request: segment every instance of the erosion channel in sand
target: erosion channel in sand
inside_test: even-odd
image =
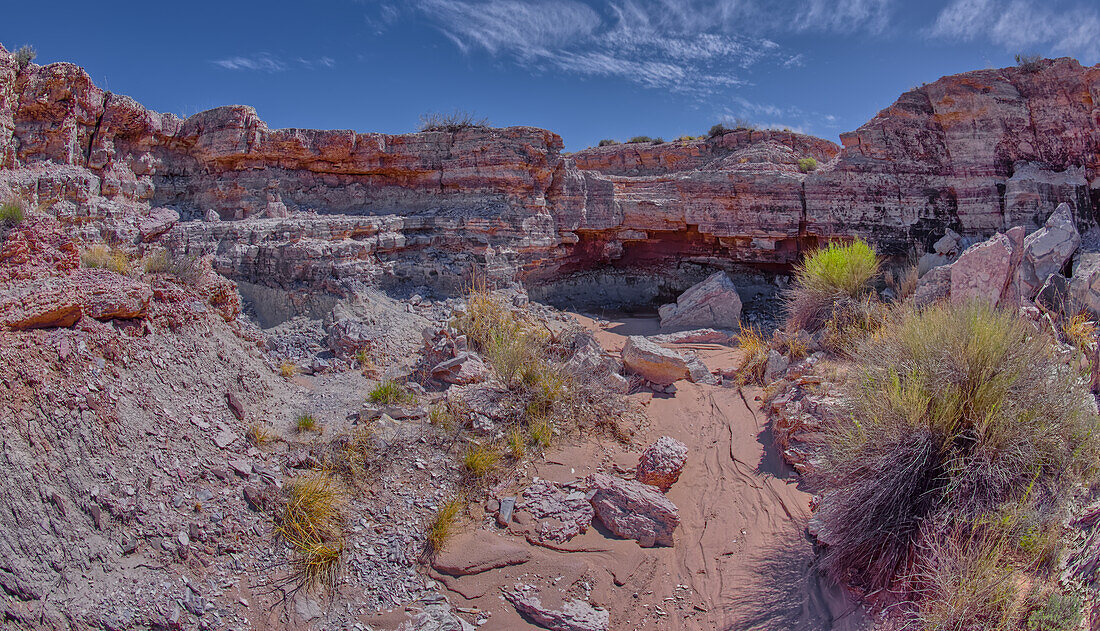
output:
[[[768,426],[759,404],[760,389],[705,385],[680,381],[674,394],[635,393],[647,416],[628,447],[609,439],[562,444],[520,472],[521,484],[546,480],[566,484],[598,471],[621,473],[637,465],[638,450],[661,436],[670,436],[689,446],[687,465],[666,496],[679,508],[681,521],[671,547],[641,548],[635,541],[618,538],[594,522],[588,532],[552,549],[523,537],[523,524],[510,524],[507,529],[482,526],[455,539],[456,557],[481,555],[502,564],[506,556],[527,561],[459,577],[432,571],[447,588],[458,611],[476,609],[492,612],[485,629],[518,629],[530,625],[500,593],[521,583],[538,587],[547,608],[557,608],[574,596],[607,607],[612,629],[729,629],[854,630],[867,628],[865,615],[840,587],[826,583],[812,567],[813,547],[805,533],[811,495],[798,488],[798,476],[775,454]],[[628,335],[658,333],[656,318],[627,317],[609,320],[574,315],[610,353],[619,353]],[[679,344],[673,348],[694,351],[712,371],[735,368],[741,359],[736,349],[716,344]],[[570,584],[588,593],[569,594]]]

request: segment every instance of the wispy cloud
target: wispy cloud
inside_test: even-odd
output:
[[[272,54],[263,52],[249,55],[236,56],[210,61],[214,65],[227,70],[242,71],[256,71],[272,73],[281,72],[289,69],[291,64]],[[298,57],[293,61],[301,67],[309,69],[319,67],[332,68],[335,64],[335,59],[323,55],[322,57],[310,59]]]
[[[959,41],[987,41],[1006,50],[1025,53],[1064,54],[1078,57],[1087,63],[1094,63],[1100,60],[1100,12],[1095,5],[1080,5],[1057,0],[952,0],[939,14],[927,33],[930,37]]]
[[[783,51],[766,33],[817,30],[882,31],[893,0],[821,0],[773,2],[753,0],[604,0],[594,5],[574,0],[415,0],[414,8],[464,53],[483,52],[531,69],[563,71],[583,76],[616,77],[648,87],[708,96],[720,88],[745,84],[742,73],[759,62],[770,61],[781,67],[801,66],[802,56]]]

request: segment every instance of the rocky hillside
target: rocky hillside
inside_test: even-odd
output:
[[[983,236],[1019,223],[1039,224],[1061,200],[1073,203],[1079,224],[1096,223],[1100,161],[1100,68],[1084,68],[1070,58],[1048,61],[1035,73],[1016,68],[977,71],[944,78],[908,92],[858,130],[842,135],[843,148],[820,139],[777,131],[737,131],[705,140],[596,148],[567,155],[557,134],[529,127],[390,135],[338,130],[269,129],[251,107],[227,105],[184,119],[147,110],[131,98],[102,90],[77,66],[65,63],[20,68],[12,56],[0,51],[0,186],[108,238],[131,240],[171,229],[167,241],[180,251],[217,253],[216,268],[235,280],[281,287],[315,286],[330,278],[399,278],[439,287],[454,287],[474,263],[500,276],[548,280],[600,266],[666,268],[671,261],[729,264],[790,263],[806,246],[829,239],[862,235],[888,251],[905,251],[914,241],[929,246],[950,227],[964,236]],[[801,173],[798,160],[815,157],[817,170]]]

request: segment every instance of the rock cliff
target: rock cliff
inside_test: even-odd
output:
[[[66,62],[20,68],[12,56],[0,50],[0,187],[52,211],[84,239],[137,244],[146,225],[175,211],[181,219],[160,238],[168,247],[190,253],[215,254],[215,269],[237,281],[281,288],[330,288],[338,279],[398,279],[453,289],[476,267],[498,276],[545,281],[600,267],[665,269],[684,261],[719,267],[791,263],[802,250],[825,240],[863,236],[890,253],[932,243],[949,229],[976,238],[1021,223],[1041,225],[1059,202],[1069,202],[1081,228],[1095,223],[1100,201],[1100,67],[1085,68],[1069,58],[1044,62],[1035,73],[1016,68],[985,70],[946,77],[906,93],[861,128],[841,136],[843,146],[792,132],[741,130],[706,140],[594,148],[568,155],[556,133],[528,127],[391,135],[338,130],[269,129],[251,107],[224,106],[184,119],[148,111],[132,99],[99,89],[82,69]],[[817,159],[818,169],[803,174],[797,163],[808,156]]]

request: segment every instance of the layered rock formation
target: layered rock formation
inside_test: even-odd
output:
[[[890,253],[933,243],[950,228],[967,237],[984,236],[1020,223],[1042,224],[1058,202],[1069,202],[1078,225],[1093,224],[1100,201],[1100,67],[1084,68],[1070,58],[1044,62],[1036,73],[1016,68],[978,71],[944,78],[911,91],[859,129],[841,136],[843,146],[789,132],[744,130],[700,141],[595,148],[567,156],[557,134],[527,127],[397,135],[268,128],[251,107],[221,107],[187,118],[150,112],[130,98],[101,90],[80,67],[65,63],[20,68],[12,56],[0,50],[0,187],[52,211],[84,239],[134,243],[158,239],[179,252],[214,254],[217,270],[246,285],[339,292],[343,279],[373,282],[392,278],[454,290],[476,266],[500,277],[546,281],[574,272],[607,266],[665,271],[683,260],[713,267],[791,263],[805,247],[830,239],[865,236]],[[802,174],[797,161],[813,156],[821,167]]]

